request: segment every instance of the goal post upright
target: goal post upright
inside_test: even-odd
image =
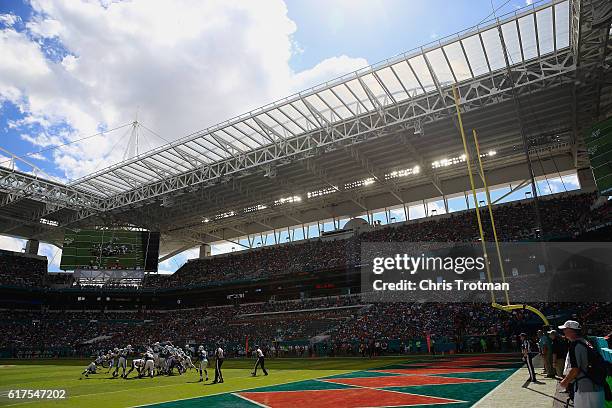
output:
[[[484,237],[484,233],[482,225],[482,221],[480,215],[480,210],[477,197],[473,175],[471,167],[471,162],[465,134],[461,117],[459,96],[456,84],[453,84],[452,88],[456,110],[457,113],[458,125],[463,144],[465,159],[469,177],[471,190],[475,206],[477,220],[483,253],[485,260],[485,265],[489,282],[492,282],[492,278],[490,269],[489,260]],[[490,291],[491,298],[491,302],[496,304],[495,297],[492,287]]]
[[[475,129],[472,129],[473,137],[475,145],[480,171],[480,176],[484,186],[486,196],[488,211],[491,223],[496,250],[503,283],[505,288],[506,280],[502,257],[493,214],[491,202],[490,191],[486,179],[483,166],[480,152],[480,148],[477,136],[477,133]],[[507,289],[504,290],[505,296],[506,304],[510,305],[509,295]]]
[[[485,259],[485,263],[488,280],[492,284],[492,278],[484,236],[484,232],[480,215],[480,208],[478,202],[473,175],[471,167],[469,151],[461,117],[460,104],[460,99],[456,84],[452,84],[452,90],[457,114],[458,126],[462,140],[472,195],[474,200],[476,215],[483,252]],[[491,307],[508,312],[515,310],[529,310],[538,316],[543,322],[545,326],[550,326],[549,322],[545,315],[535,307],[525,304],[510,304],[508,292],[505,291],[507,305],[502,305],[497,303],[492,288],[491,291]],[[496,246],[501,267],[502,267],[502,276],[505,283],[505,277],[503,274],[503,269],[501,256],[493,219],[490,196],[484,173],[480,156],[476,132],[473,131],[474,140],[476,144],[477,155],[480,168],[480,173],[485,189],[493,229]]]
[[[480,152],[480,148],[476,130],[473,128],[473,135],[480,171],[480,176],[483,183],[486,194],[488,208],[498,259],[503,283],[506,283],[502,257],[498,238],[495,225],[490,196],[490,192],[486,178]],[[491,305],[495,308],[509,312],[520,309],[528,310],[534,313],[540,317],[544,323],[545,326],[549,326],[549,322],[545,315],[535,307],[524,304],[522,305],[510,305],[508,290],[506,288],[503,293],[505,293],[506,305],[501,305],[494,301]]]

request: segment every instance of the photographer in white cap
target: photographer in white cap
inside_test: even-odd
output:
[[[593,349],[591,344],[582,337],[580,324],[575,321],[569,320],[559,327],[570,342],[569,351],[566,358],[566,367],[570,368],[566,375],[560,383],[560,386],[569,390],[572,386],[574,390],[574,408],[603,408],[605,403],[603,386],[597,384],[587,376],[590,364],[593,364],[589,360],[589,348]]]

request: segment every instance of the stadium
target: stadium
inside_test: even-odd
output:
[[[612,210],[612,4],[605,0],[544,0],[505,14],[492,14],[480,24],[268,104],[150,149],[139,150],[145,137],[156,132],[137,120],[119,127],[126,132],[124,159],[67,182],[49,176],[26,155],[11,153],[3,138],[0,148],[7,158],[0,163],[0,234],[26,241],[23,251],[0,250],[0,406],[117,407],[471,407],[611,407],[604,392],[612,383]],[[159,265],[195,247],[198,254],[168,275]],[[48,271],[55,260],[39,254],[42,244],[61,248],[60,272]]]

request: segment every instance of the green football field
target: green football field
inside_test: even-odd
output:
[[[105,368],[88,378],[78,379],[87,362],[69,361],[0,361],[0,406],[45,407],[116,407],[151,406],[168,408],[207,407],[236,407],[241,408],[272,407],[312,407],[316,408],[428,406],[469,407],[504,381],[520,366],[518,356],[509,354],[489,354],[483,355],[392,357],[369,359],[353,358],[281,359],[265,361],[270,376],[251,377],[252,360],[227,360],[223,367],[225,383],[221,384],[200,383],[198,373],[194,369],[182,375],[137,379],[134,371],[130,379],[112,378]],[[9,398],[9,390],[66,390],[65,399],[45,400],[34,398]],[[209,377],[214,377],[214,369],[209,368]]]

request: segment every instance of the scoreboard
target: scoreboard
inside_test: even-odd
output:
[[[599,192],[603,195],[612,195],[612,117],[611,117],[593,126],[589,131],[585,138],[587,148],[593,174]]]
[[[99,229],[85,229],[81,230],[65,230],[62,256],[60,266],[61,270],[96,269],[112,269],[156,271],[158,266],[160,232]]]

